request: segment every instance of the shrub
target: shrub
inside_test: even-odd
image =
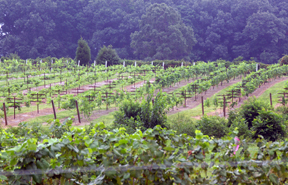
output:
[[[230,112],[229,110],[228,117],[228,122],[227,126],[230,127],[233,123],[235,119],[239,116],[239,112],[235,110],[231,110]]]
[[[280,106],[276,108],[276,112],[283,114],[287,114],[288,112],[288,107],[284,106]]]
[[[132,127],[135,131],[135,127],[138,127],[144,130],[148,128],[153,128],[157,125],[159,125],[163,127],[165,127],[164,123],[166,123],[167,119],[166,110],[165,110],[167,106],[166,103],[167,103],[166,98],[162,93],[163,92],[159,92],[156,96],[153,104],[152,101],[153,94],[149,94],[146,99],[147,100],[143,99],[141,103],[135,102],[131,99],[127,100],[124,100],[119,109],[119,111],[116,111],[114,115],[115,120],[114,121],[114,125],[117,126]]]
[[[277,113],[267,110],[263,109],[264,110],[259,111],[259,114],[256,119],[254,119],[252,123],[253,125],[252,130],[254,131],[253,138],[257,139],[259,135],[262,135],[266,140],[271,141],[275,141],[285,136],[285,127],[282,123],[282,116],[277,114]]]
[[[33,137],[39,138],[43,138],[50,135],[50,130],[47,128],[43,127],[43,125],[38,123],[31,123],[29,124],[25,122],[22,122],[18,124],[18,127],[13,127],[9,126],[6,131],[10,133],[13,133],[15,136],[16,137],[35,138]]]
[[[103,46],[101,49],[98,53],[96,60],[97,64],[105,64],[106,60],[107,61],[107,65],[116,65],[120,63],[120,59],[116,51],[112,47],[112,45],[107,46],[109,47]]]
[[[255,96],[250,98],[242,104],[240,108],[239,115],[245,119],[248,125],[248,127],[250,130],[252,126],[252,122],[259,114],[259,110],[260,112],[263,108],[266,110],[271,110],[271,106],[268,104],[264,102],[257,100],[255,97]]]
[[[238,134],[236,134],[240,137],[242,136],[244,138],[252,138],[252,134],[248,127],[248,125],[245,119],[239,116],[237,116],[231,123],[230,131],[236,130],[235,129],[237,126]]]
[[[125,128],[127,133],[131,133],[135,132],[137,128],[143,131],[144,130],[143,124],[140,118],[141,112],[141,107],[139,102],[135,102],[132,100],[124,100],[119,108],[119,111],[116,111],[114,114],[114,125],[115,127],[120,125]]]
[[[197,121],[197,128],[205,135],[213,136],[217,138],[220,138],[226,135],[229,131],[228,127],[226,126],[226,122],[225,118],[222,118],[218,116],[209,116],[205,115],[201,118],[202,119]]]
[[[288,55],[283,56],[280,60],[280,66],[285,65],[287,65],[288,63]]]
[[[169,128],[173,130],[177,131],[177,134],[185,134],[189,135],[193,137],[195,137],[196,126],[195,125],[192,119],[193,118],[191,118],[187,116],[180,116],[178,113],[178,116],[173,118],[169,120],[168,125],[169,123]]]
[[[87,42],[86,41],[82,39],[82,36],[81,39],[78,40],[78,46],[76,52],[76,61],[77,63],[80,59],[80,63],[81,65],[85,65],[89,64],[90,59],[91,61],[91,56],[90,47],[89,47]]]

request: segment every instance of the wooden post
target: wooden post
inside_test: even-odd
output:
[[[39,115],[39,110],[38,97],[38,92],[37,95],[37,103],[36,101],[37,107],[37,112]]]
[[[108,105],[107,100],[108,102],[107,98],[108,100],[108,92],[106,90],[106,110],[108,110]]]
[[[15,106],[16,108],[15,101],[15,95],[14,98],[14,120],[16,116],[15,115]]]
[[[7,121],[6,108],[5,103],[3,103],[4,116],[5,120],[5,126],[9,125],[8,124]]]
[[[223,112],[225,118],[226,116],[226,99],[224,94],[223,96]]]
[[[76,106],[78,116],[78,120],[80,124],[81,122],[80,115],[79,111],[78,104],[77,100],[75,100]]]
[[[273,106],[272,101],[272,94],[270,92],[270,105]]]
[[[202,109],[202,116],[204,116],[204,105],[203,96],[201,96]]]
[[[54,115],[54,119],[58,119],[56,117],[56,113],[55,109],[54,102],[55,101],[51,100],[53,111]]]
[[[185,92],[184,97],[185,95],[184,99],[185,103],[184,101],[184,107],[188,106],[187,105],[187,102],[186,99],[187,101],[186,96],[186,89]]]

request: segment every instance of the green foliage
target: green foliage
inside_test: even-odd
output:
[[[0,184],[43,184],[47,185],[62,184],[184,184],[252,184],[287,184],[287,161],[288,141],[271,143],[258,138],[253,146],[253,155],[251,152],[251,144],[241,139],[239,151],[234,155],[234,138],[238,132],[234,131],[225,136],[225,140],[219,139],[211,139],[196,129],[194,138],[186,135],[178,135],[172,130],[163,129],[159,126],[148,129],[144,132],[138,130],[132,134],[127,134],[123,128],[109,130],[101,123],[90,125],[88,130],[77,128],[71,128],[71,121],[62,124],[65,131],[58,126],[54,127],[63,131],[58,137],[36,138],[15,137],[12,133],[0,128],[0,171],[9,174],[5,176],[0,174]],[[88,171],[83,173],[83,169],[93,169]],[[29,172],[23,176],[22,171]]]
[[[159,4],[156,3],[151,5],[147,8],[146,13],[142,17],[139,26],[141,31],[136,31],[131,34],[131,46],[134,50],[134,54],[141,59],[149,60],[160,59],[160,60],[167,59],[184,59],[189,60],[188,54],[192,49],[193,45],[195,45],[196,41],[193,30],[191,27],[185,25],[181,19],[181,16],[174,8],[170,7],[163,3]]]
[[[1,40],[0,44],[1,56],[17,52],[22,59],[52,56],[60,57],[65,56],[74,57],[79,35],[89,39],[89,44],[92,50],[93,60],[104,43],[113,45],[121,58],[135,58],[132,38],[137,38],[142,46],[138,51],[137,56],[150,60],[151,56],[172,58],[179,57],[193,60],[212,61],[220,58],[231,61],[238,56],[242,56],[244,60],[248,60],[253,56],[257,62],[276,63],[282,54],[287,53],[287,41],[286,32],[287,28],[286,0],[260,2],[260,0],[244,1],[236,0],[221,2],[211,0],[203,1],[175,1],[169,0],[125,1],[125,7],[120,1],[112,0],[102,1],[78,0],[60,1],[32,1],[10,0],[8,1],[1,1],[0,12],[6,12],[0,15],[1,28],[0,30]],[[153,3],[166,3],[165,7],[169,7],[166,12],[163,6],[155,6],[155,11],[149,11]],[[192,51],[189,44],[196,42],[191,36],[194,31],[197,43]],[[136,36],[137,31],[142,34]],[[74,6],[66,6],[71,3]],[[147,19],[147,15],[153,19]],[[145,52],[141,57],[141,51]],[[263,24],[270,22],[274,24]],[[157,43],[157,47],[152,44]],[[141,33],[150,33],[145,35]]]
[[[187,116],[183,116],[178,114],[178,116],[174,117],[168,121],[169,127],[171,129],[176,131],[178,135],[179,134],[185,134],[189,135],[193,137],[195,137],[196,126],[191,118]]]
[[[288,55],[283,56],[280,60],[280,66],[284,65],[288,65]]]
[[[285,127],[282,122],[283,119],[281,115],[279,115],[276,113],[269,110],[262,109],[264,110],[259,111],[259,115],[253,120],[252,125],[253,125],[252,129],[254,132],[253,138],[257,139],[259,135],[263,136],[264,138],[265,139],[269,141],[275,141],[279,139],[281,139],[286,135],[285,130],[286,130]]]
[[[275,111],[283,115],[283,116],[288,114],[288,107],[286,106],[278,106]]]
[[[244,138],[249,139],[247,138],[252,138],[252,133],[250,129],[249,131],[248,125],[246,121],[243,117],[239,116],[238,112],[234,111],[230,111],[229,113],[228,122],[228,126],[229,126],[231,131],[235,130],[237,127],[238,133],[239,138],[241,135]]]
[[[91,61],[91,56],[90,47],[89,47],[87,42],[81,37],[78,41],[78,46],[76,52],[76,57],[75,59],[77,63],[80,59],[80,65],[85,65],[89,64],[90,59]]]
[[[220,138],[226,135],[229,131],[228,127],[226,126],[227,124],[227,122],[225,118],[223,118],[216,116],[210,116],[204,115],[201,119],[197,121],[197,129],[201,130],[202,133],[206,135],[213,136],[217,138]]]
[[[253,120],[258,116],[260,111],[263,109],[267,110],[271,110],[271,106],[268,103],[257,100],[255,97],[252,97],[250,98],[242,104],[239,111],[239,115],[246,120],[247,124],[248,124],[248,128],[251,129]]]
[[[43,127],[43,125],[38,123],[35,123],[29,124],[25,122],[20,122],[22,123],[19,123],[18,127],[9,127],[7,128],[7,132],[14,134],[15,137],[35,138],[43,139],[48,136],[50,136],[50,132],[48,128]]]
[[[107,65],[115,65],[120,64],[120,59],[116,51],[112,47],[112,45],[107,46],[109,47],[103,46],[98,53],[96,60],[97,64],[105,64],[106,60],[107,61]]]
[[[146,99],[142,100],[141,104],[140,102],[135,102],[131,99],[122,101],[124,102],[120,106],[119,111],[115,112],[114,116],[115,118],[115,122],[114,120],[115,127],[118,127],[123,125],[132,128],[132,131],[136,129],[137,128],[143,129],[154,128],[156,125],[165,126],[164,123],[166,123],[167,119],[166,110],[167,105],[166,98],[160,91],[156,96],[154,103],[152,103],[152,99],[153,95],[149,94]]]
[[[127,133],[132,133],[136,131],[136,129],[145,130],[145,129],[143,126],[143,124],[140,117],[141,113],[141,107],[139,102],[135,102],[135,101],[131,99],[129,100],[125,99],[126,100],[123,100],[121,106],[120,104],[119,111],[114,112],[114,121],[115,127],[119,127],[120,126],[126,128]]]

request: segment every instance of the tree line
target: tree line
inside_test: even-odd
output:
[[[111,45],[117,52],[120,58],[127,59],[156,60],[172,59],[192,61],[224,59],[230,61],[240,56],[247,60],[253,57],[257,62],[274,63],[285,54],[287,54],[288,46],[287,38],[288,8],[288,3],[283,0],[187,0],[106,0],[45,0],[0,0],[0,55],[7,55],[15,52],[22,58],[32,58],[52,56],[60,58],[65,57],[75,58],[75,53],[77,46],[77,42],[81,37],[87,41],[90,48],[92,60],[95,58],[101,47]]]

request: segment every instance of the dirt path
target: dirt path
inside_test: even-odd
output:
[[[259,88],[258,88],[252,93],[247,97],[241,97],[241,102],[237,102],[239,103],[231,110],[234,110],[240,107],[243,103],[246,100],[250,97],[255,96],[256,98],[262,95],[267,89],[271,88],[278,83],[282,82],[283,81],[288,80],[288,77],[280,77],[282,78],[278,78],[275,80],[269,81],[269,82],[263,85]],[[221,109],[217,109],[216,111],[210,112],[206,115],[217,115],[221,117],[225,116],[224,115],[223,112],[223,108]],[[191,118],[197,119],[201,119],[202,116],[196,116]],[[281,104],[277,104],[273,107],[277,107]],[[227,118],[228,116],[228,110],[226,116]],[[268,96],[267,99],[269,98]]]
[[[195,108],[196,107],[200,104],[201,104],[201,96],[203,96],[204,100],[211,97],[215,94],[222,90],[223,89],[241,81],[243,80],[241,79],[237,79],[233,80],[230,80],[229,83],[227,83],[223,82],[222,87],[220,84],[218,87],[210,88],[206,93],[202,93],[199,95],[197,95],[197,98],[195,102],[195,97],[190,98],[186,100],[187,105],[186,107],[180,106],[182,107],[177,107],[177,108],[168,112],[168,115],[170,115],[183,111]]]

